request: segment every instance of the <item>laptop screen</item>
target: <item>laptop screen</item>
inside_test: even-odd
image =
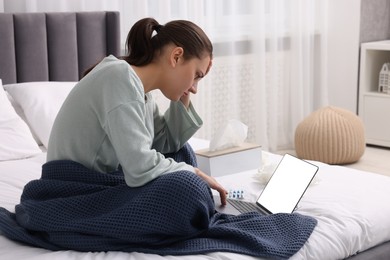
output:
[[[272,213],[292,213],[318,170],[318,167],[312,164],[288,154],[284,155],[284,156],[274,172],[272,176],[260,195],[257,202],[261,207]]]

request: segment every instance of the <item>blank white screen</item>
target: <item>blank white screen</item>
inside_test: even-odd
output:
[[[258,199],[257,202],[272,213],[291,213],[294,209],[308,186],[318,170],[318,167],[314,165],[290,155],[286,154],[280,163]]]

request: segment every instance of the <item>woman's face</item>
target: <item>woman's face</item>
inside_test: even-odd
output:
[[[169,99],[174,101],[178,101],[182,96],[187,96],[191,93],[196,94],[197,92],[197,85],[200,80],[207,74],[211,66],[211,57],[207,55],[201,59],[195,58],[188,60],[184,60],[183,56],[178,55],[177,57],[174,57],[173,62],[174,63],[173,69],[169,70],[169,74],[163,88],[161,88],[162,93]]]

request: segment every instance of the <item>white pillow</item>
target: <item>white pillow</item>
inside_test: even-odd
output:
[[[27,124],[19,117],[9,101],[6,93],[3,88],[1,78],[0,81],[0,151],[0,161],[19,159],[30,157],[37,154],[42,153],[38,145],[34,139],[30,130]]]
[[[22,108],[13,98],[6,90],[7,97],[11,104],[13,108],[19,117],[28,125],[28,123],[25,115]],[[36,135],[35,135],[30,126],[29,127],[29,128],[34,138],[34,139],[40,147],[42,144],[42,143]]]
[[[28,82],[26,83],[21,83],[4,85],[5,89],[22,108],[28,123],[33,132],[47,149],[51,130],[55,119],[60,108],[71,90],[77,82]]]

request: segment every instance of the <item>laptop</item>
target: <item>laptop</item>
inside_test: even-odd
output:
[[[289,154],[285,154],[280,162],[263,190],[255,203],[248,202],[240,199],[227,199],[227,206],[221,206],[219,196],[214,196],[214,200],[216,205],[216,210],[221,213],[237,215],[243,213],[255,211],[266,215],[278,213],[292,213],[296,208],[303,195],[315,176],[318,170],[318,166],[315,165],[303,160]]]

